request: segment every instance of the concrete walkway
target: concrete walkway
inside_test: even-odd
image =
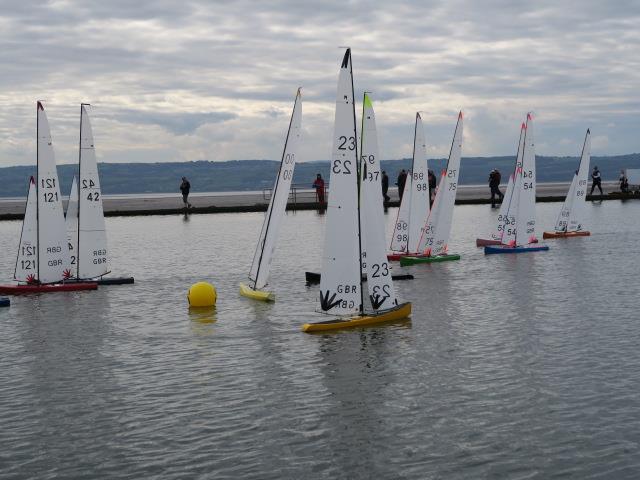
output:
[[[175,195],[165,194],[127,195],[104,195],[102,200],[106,216],[155,215],[184,213],[181,196],[178,191]],[[189,199],[194,208],[189,211],[192,213],[213,213],[236,212],[265,211],[268,206],[270,191],[258,192],[244,192],[192,193]],[[490,204],[489,187],[484,185],[460,185],[457,193],[456,204]],[[570,183],[542,183],[537,185],[537,198],[538,202],[563,201]],[[0,199],[0,220],[21,219],[24,213],[26,198]],[[296,189],[289,197],[288,209],[316,209],[315,192],[310,189]],[[619,189],[617,182],[604,182],[603,187],[605,196],[586,197],[592,199],[600,200],[619,199],[621,195],[612,193]],[[399,202],[397,190],[394,186],[388,193],[391,198],[389,206],[397,206]],[[506,185],[501,188],[504,193]]]

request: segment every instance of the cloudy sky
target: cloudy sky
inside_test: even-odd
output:
[[[594,154],[619,154],[640,152],[640,0],[599,1],[419,0],[405,2],[330,0],[316,3],[287,0],[256,1],[128,0],[92,1],[56,0],[47,2],[0,0],[0,166],[35,163],[35,100],[44,99],[59,164],[77,161],[79,102],[90,102],[98,159],[105,162],[213,160],[279,158],[296,88],[303,86],[303,161],[329,158],[336,84],[343,45],[352,46],[356,95],[372,90],[383,158],[410,157],[415,110],[422,110],[430,157],[446,155],[459,109],[465,112],[464,156],[510,155],[515,151],[521,121],[529,110],[535,112],[537,153],[551,155],[578,155],[586,127],[592,128]]]

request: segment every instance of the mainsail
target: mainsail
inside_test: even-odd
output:
[[[320,287],[320,308],[323,313],[342,315],[354,314],[362,311],[362,302],[359,227],[358,198],[358,158],[351,53],[347,48],[342,62],[338,81],[334,127],[333,147],[331,161],[330,184]]]
[[[427,219],[429,215],[430,203],[430,198],[427,157],[426,152],[426,145],[423,124],[420,114],[416,113],[414,140],[413,161],[411,174],[410,195],[409,230],[408,245],[408,253],[418,253],[418,245]]]
[[[37,280],[41,283],[55,283],[71,276],[69,253],[63,207],[51,138],[49,124],[42,104],[37,102],[37,198],[38,239]]]
[[[367,283],[369,296],[373,310],[383,310],[397,305],[390,268],[386,257],[383,201],[381,193],[381,172],[375,118],[373,107],[369,94],[365,92],[363,102],[360,173],[361,172],[360,202],[361,226],[361,247],[362,267],[367,276]]]
[[[70,260],[73,275],[78,273],[76,268],[77,262],[78,221],[78,198],[77,177],[74,175],[68,201],[65,219],[68,241]]]
[[[284,217],[291,184],[293,176],[300,137],[301,137],[302,105],[300,90],[298,89],[295,100],[292,114],[279,170],[267,212],[262,227],[257,247],[254,255],[249,277],[254,283],[253,287],[256,291],[266,286],[268,281],[270,268],[281,224]]]
[[[31,177],[29,183],[29,188],[27,202],[22,227],[14,276],[14,280],[30,283],[36,281],[37,277],[37,208],[37,191],[35,179]]]
[[[92,131],[88,115],[84,103],[81,107],[80,130],[79,165],[78,227],[78,245],[76,262],[77,266],[77,277],[81,279],[92,279],[108,274],[108,260],[107,241],[101,191]]]
[[[418,246],[419,251],[423,251],[430,256],[442,255],[447,253],[448,244],[451,228],[460,167],[463,130],[463,115],[460,111],[446,168],[442,172],[435,199]]]

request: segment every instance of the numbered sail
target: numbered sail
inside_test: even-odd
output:
[[[254,256],[249,277],[254,283],[254,289],[260,289],[267,285],[270,268],[281,224],[284,217],[294,170],[298,147],[301,135],[302,105],[300,91],[298,90],[295,100],[280,167],[266,215],[262,227],[257,247]]]
[[[77,179],[74,175],[68,201],[65,219],[67,233],[70,261],[73,275],[77,275],[76,260],[77,255],[78,227],[78,196]]]
[[[567,231],[574,232],[585,230],[584,220],[585,216],[587,181],[589,171],[591,143],[590,136],[590,130],[587,130],[581,156],[580,165],[577,174],[574,178],[575,184],[574,191],[569,193],[573,198],[568,219],[568,224]]]
[[[556,232],[567,232],[569,224],[569,219],[571,212],[575,199],[575,193],[578,182],[578,172],[576,171],[573,176],[567,195],[559,213],[556,223],[554,228]]]
[[[519,173],[516,174],[516,184],[515,188],[519,188],[519,201],[516,220],[516,245],[525,245],[537,242],[535,234],[536,218],[535,206],[536,198],[536,181],[535,150],[533,120],[531,115],[527,113],[527,118],[522,159],[522,167]]]
[[[37,280],[37,194],[35,179],[31,177],[29,183],[29,188],[25,212],[23,221],[14,277],[15,280],[23,282],[32,283]]]
[[[491,236],[493,240],[501,241],[503,243],[507,243],[507,237],[511,238],[515,241],[515,215],[516,209],[512,207],[513,203],[516,172],[522,165],[522,155],[524,144],[524,134],[526,126],[523,121],[521,128],[518,145],[514,170],[509,176],[508,185],[499,210],[496,229]]]
[[[358,161],[351,56],[350,48],[346,50],[342,63],[338,83],[334,127],[333,147],[331,161],[330,184],[320,287],[320,310],[325,313],[344,315],[358,313],[362,311],[358,202]]]
[[[39,101],[37,107],[37,156],[38,228],[38,280],[42,283],[53,283],[68,278],[71,274],[69,253],[62,200],[48,121],[42,105]]]
[[[411,195],[403,195],[400,205],[395,223],[391,241],[390,249],[394,252],[408,253],[409,227],[409,221],[411,205]],[[411,191],[412,187],[412,177],[407,175],[405,187],[405,190]]]
[[[362,246],[361,244],[362,267],[367,276],[367,284],[369,297],[374,310],[384,310],[397,305],[391,274],[385,251],[385,237],[383,200],[381,194],[381,172],[374,110],[369,95],[365,92],[363,103],[361,161],[360,166],[361,178],[360,201]]]
[[[409,231],[408,250],[409,253],[418,253],[418,245],[425,225],[429,215],[430,205],[430,198],[426,149],[426,145],[423,124],[419,113],[416,113],[416,117],[414,139],[413,161],[411,174],[410,195]]]
[[[91,279],[99,277],[108,273],[108,251],[99,175],[96,160],[93,136],[89,118],[85,106],[81,104],[79,171],[79,206],[77,269],[79,279]]]
[[[446,254],[448,246],[457,189],[461,157],[463,126],[463,118],[460,111],[446,168],[443,170],[432,209],[424,228],[419,245],[419,250],[430,256],[434,256]]]

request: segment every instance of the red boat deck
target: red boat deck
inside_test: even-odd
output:
[[[14,295],[36,293],[44,293],[57,292],[72,291],[95,290],[99,287],[96,282],[87,282],[83,283],[54,284],[40,285],[0,285],[0,294],[5,294]]]

